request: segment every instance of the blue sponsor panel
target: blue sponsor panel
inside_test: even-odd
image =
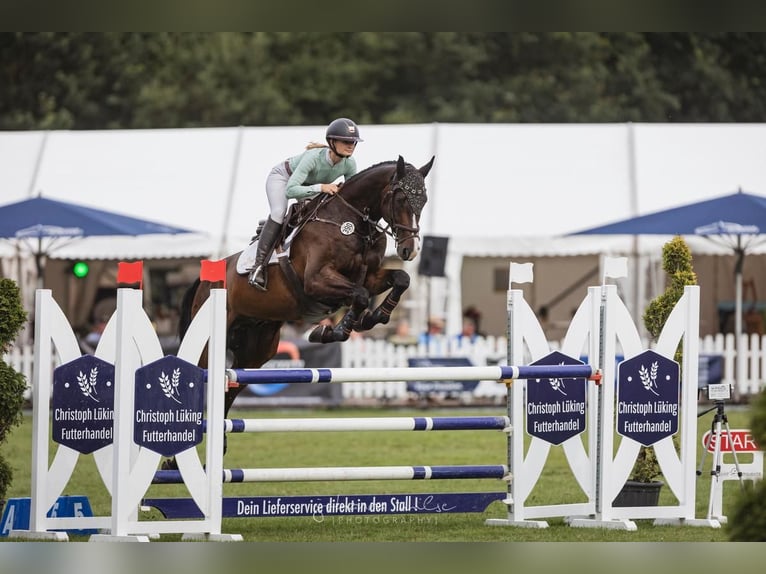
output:
[[[30,524],[31,498],[11,498],[6,503],[0,524],[0,536],[7,537],[11,530],[29,530]],[[60,496],[47,513],[47,517],[92,517],[93,513],[87,496],[78,495]],[[89,535],[98,533],[98,529],[71,529],[61,530],[71,534],[82,535]]]
[[[700,354],[698,360],[699,364],[698,377],[698,388],[705,388],[709,385],[713,385],[721,383],[723,379],[723,356],[718,354]]]
[[[223,497],[222,516],[232,518],[271,517],[296,517],[309,516],[319,520],[328,516],[464,513],[483,513],[491,503],[508,497],[506,492],[488,492],[466,493],[450,493],[380,494],[296,496]],[[202,513],[191,498],[147,498],[142,501],[143,505],[157,508],[167,519],[202,518]]]
[[[246,385],[238,398],[239,405],[296,404],[309,404],[338,403],[342,402],[342,387],[338,385],[313,385],[301,384],[297,382],[262,383]],[[296,369],[311,368],[334,368],[342,366],[341,355],[341,343],[312,343],[300,338],[281,340],[282,350],[277,352],[262,368]]]
[[[538,378],[527,380],[526,423],[528,434],[554,445],[558,445],[571,438],[584,432],[586,427],[586,406],[587,378]],[[530,364],[532,365],[583,365],[582,361],[556,351]]]
[[[650,446],[663,439],[677,433],[680,407],[680,368],[678,363],[651,350],[647,350],[623,362],[618,365],[617,408],[616,421],[618,434],[632,439],[646,446]]]
[[[274,357],[265,363],[261,368],[277,369],[293,369],[304,368],[305,362],[299,358],[297,359],[291,358],[289,354],[284,352],[278,352]],[[291,383],[265,383],[261,384],[252,384],[245,387],[246,393],[250,393],[257,396],[271,396],[280,394],[289,387]]]
[[[203,436],[203,414],[205,399],[205,370],[174,356],[167,356],[136,370],[135,383],[135,399],[134,442],[166,457],[170,457],[201,443]]]
[[[441,393],[452,393],[473,392],[480,381],[460,380],[428,381],[417,381],[407,382],[407,391],[418,394]],[[467,357],[412,357],[408,359],[408,367],[458,367],[473,366],[472,362]]]
[[[89,454],[112,443],[113,437],[114,399],[114,366],[92,355],[85,355],[55,369],[53,374],[52,405],[52,440],[83,454]]]

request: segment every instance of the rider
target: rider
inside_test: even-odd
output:
[[[358,142],[363,141],[359,136],[359,130],[354,121],[346,118],[339,118],[332,121],[326,129],[326,144],[312,142],[308,144],[305,151],[282,162],[273,167],[266,180],[266,192],[270,207],[270,215],[265,224],[259,238],[254,265],[248,279],[250,284],[263,291],[267,290],[267,271],[268,261],[275,246],[279,235],[289,199],[303,199],[313,197],[320,193],[336,194],[340,187],[332,182],[343,176],[347,178],[352,176],[357,172],[356,161],[351,157]]]

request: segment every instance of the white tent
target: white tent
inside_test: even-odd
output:
[[[761,165],[766,152],[766,124],[436,124],[360,126],[364,141],[354,154],[360,168],[401,156],[418,167],[436,155],[435,166],[428,177],[429,199],[422,220],[423,235],[450,236],[446,281],[442,287],[437,280],[431,286],[434,296],[447,298],[443,304],[450,324],[457,327],[461,311],[460,272],[463,257],[494,256],[521,259],[537,254],[560,254],[657,252],[662,238],[594,237],[564,237],[569,232],[741,189],[755,193],[766,193],[766,174]],[[242,248],[268,210],[263,184],[271,165],[301,150],[308,141],[323,141],[324,126],[245,127],[163,130],[59,131],[0,132],[0,201],[8,203],[41,193],[48,197],[68,200],[201,231],[194,236],[81,240],[61,250],[58,257],[135,258],[195,256],[217,258]],[[709,253],[713,247],[703,241],[692,250]],[[414,275],[417,263],[408,264]]]

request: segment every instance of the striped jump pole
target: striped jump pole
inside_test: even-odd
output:
[[[224,469],[222,479],[224,483],[265,482],[350,481],[373,480],[432,480],[455,479],[504,479],[508,474],[508,467],[504,465],[451,465],[449,466],[417,466],[339,467],[270,468],[258,469]],[[155,473],[153,484],[173,484],[182,483],[183,479],[180,472],[175,470],[160,470]]]
[[[510,431],[510,418],[506,416],[466,416],[462,417],[377,417],[355,418],[318,418],[228,419],[224,420],[225,433],[273,432],[312,432],[335,431],[444,431],[467,430],[491,430]]]
[[[586,378],[600,383],[601,373],[590,365],[529,365],[525,366],[429,367],[357,368],[243,369],[226,369],[226,375],[229,383],[250,384],[298,383],[351,383],[393,381],[410,381],[493,380],[501,382],[520,379],[567,378]]]

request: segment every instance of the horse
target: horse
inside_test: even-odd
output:
[[[227,317],[227,360],[232,368],[259,368],[276,354],[282,326],[286,321],[300,321],[317,325],[310,334],[309,341],[323,343],[346,341],[352,331],[367,331],[379,324],[386,324],[410,282],[409,274],[403,270],[383,267],[388,236],[394,239],[398,257],[405,261],[413,260],[418,253],[420,240],[420,217],[427,198],[425,179],[432,167],[435,157],[418,169],[399,156],[398,160],[378,163],[349,178],[334,195],[320,194],[306,201],[285,218],[282,241],[287,233],[293,232],[288,257],[282,244],[277,249],[279,263],[268,265],[269,284],[266,292],[249,285],[247,274],[241,275],[235,270],[241,251],[226,257]],[[197,279],[182,299],[178,334],[183,337],[193,317],[207,298],[214,284]],[[226,414],[243,386],[239,385],[228,389],[225,403]],[[345,312],[335,325],[320,324],[343,308]],[[374,297],[388,291],[386,298],[374,309],[369,309]],[[206,368],[206,354],[202,354],[199,365]]]

